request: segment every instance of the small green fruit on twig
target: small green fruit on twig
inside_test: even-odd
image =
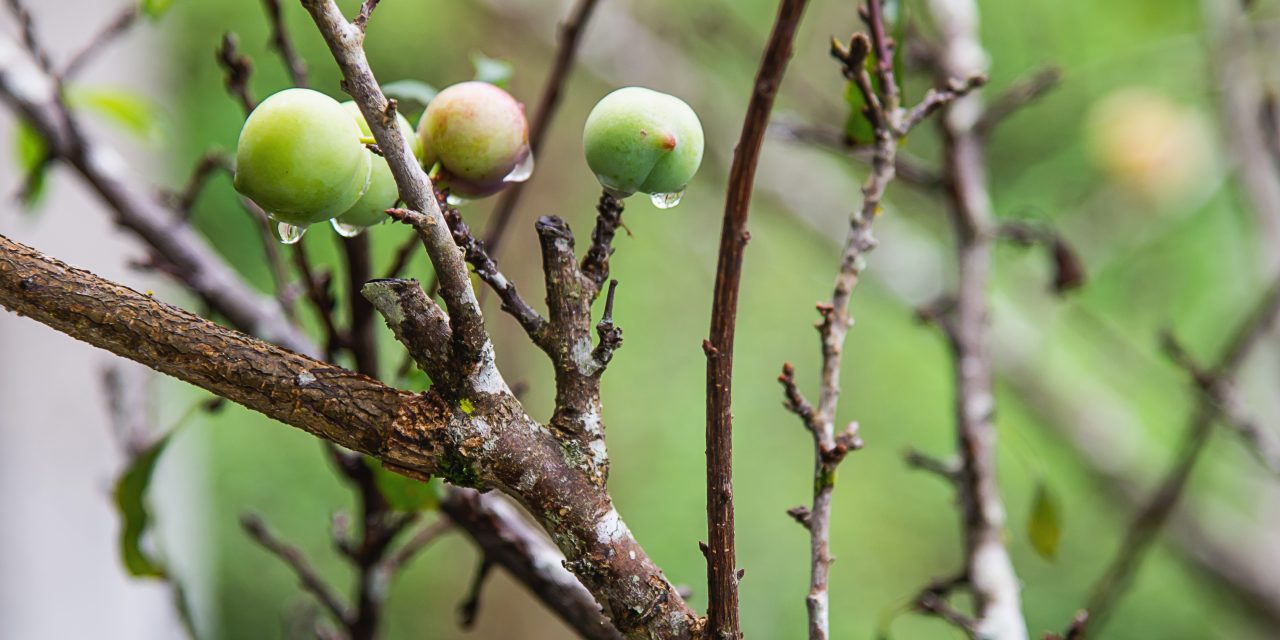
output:
[[[604,97],[589,114],[584,129],[584,149],[587,163],[605,189],[617,197],[625,197],[638,192],[653,195],[655,204],[665,207],[673,206],[701,164],[704,147],[703,130],[696,114],[688,104],[674,96],[639,87],[626,87],[615,91]]]
[[[393,175],[385,159],[367,150],[372,166],[368,187],[363,196],[349,209],[335,218],[334,228],[344,236],[356,235],[364,228],[377,224],[387,219],[386,209],[394,207],[398,197],[398,189]],[[422,157],[421,146],[409,121],[398,113],[397,120],[402,134],[411,144],[415,157]],[[355,119],[364,137],[373,135],[357,105],[352,100],[341,104],[343,108]]]
[[[481,198],[500,191],[506,183],[527,181],[533,167],[533,158],[528,142],[528,125],[522,104],[501,88],[484,82],[472,81],[453,85],[443,90],[431,101],[418,126],[418,135],[423,147],[423,165],[428,169],[439,163],[438,182],[450,190],[451,195],[467,198]]]
[[[366,191],[371,177],[371,153],[360,143],[361,131],[355,120],[336,100],[314,90],[293,88],[273,94],[256,107],[246,120],[238,140],[234,181],[235,189],[261,206],[272,218],[293,230],[340,215],[352,207]]]

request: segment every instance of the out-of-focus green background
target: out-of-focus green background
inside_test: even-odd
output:
[[[1194,1],[981,1],[983,39],[991,58],[989,97],[1049,63],[1063,69],[1062,87],[1000,126],[990,143],[992,195],[999,216],[1053,222],[1077,246],[1092,277],[1085,289],[1062,299],[1047,293],[1048,263],[1037,251],[1004,247],[996,254],[992,340],[999,364],[1000,477],[1008,512],[1008,534],[1032,633],[1063,629],[1112,554],[1128,515],[1063,434],[1083,424],[1105,437],[1088,440],[1090,457],[1112,460],[1142,488],[1165,466],[1193,399],[1183,378],[1155,350],[1157,331],[1171,327],[1200,356],[1209,360],[1262,287],[1259,264],[1270,254],[1227,161],[1200,5]],[[629,525],[674,583],[691,586],[694,606],[705,607],[704,564],[696,543],[704,537],[703,354],[726,174],[758,56],[777,5],[770,0],[603,0],[499,261],[529,299],[541,301],[541,285],[532,220],[542,214],[568,218],[584,245],[598,190],[580,155],[580,127],[591,105],[612,88],[637,83],[678,94],[698,109],[707,131],[707,160],[680,207],[667,212],[632,198],[612,265],[619,287],[616,315],[627,340],[604,378],[612,491]],[[951,359],[938,330],[915,322],[913,309],[947,291],[953,281],[950,229],[940,195],[898,181],[891,190],[867,277],[857,291],[845,365],[841,420],[859,420],[867,447],[847,460],[840,472],[833,525],[832,626],[836,638],[872,638],[928,579],[952,574],[960,565],[958,523],[949,486],[902,463],[908,447],[945,457],[953,452]],[[770,137],[754,202],[737,341],[735,471],[744,628],[752,638],[802,638],[808,537],[783,511],[810,500],[812,442],[783,406],[776,376],[783,361],[795,363],[802,386],[812,392],[818,365],[814,302],[828,296],[844,221],[857,204],[863,166],[841,155]],[[211,446],[211,584],[201,587],[200,623],[212,638],[277,638],[306,600],[287,569],[241,534],[237,515],[256,510],[343,586],[349,575],[329,543],[329,519],[351,502],[314,439],[234,406],[194,427]],[[548,0],[383,0],[365,42],[379,80],[418,79],[440,87],[472,77],[470,57],[478,52],[516,62],[510,91],[533,109],[551,59],[555,25],[570,3]],[[213,53],[224,31],[234,31],[254,63],[252,89],[259,99],[287,85],[283,68],[266,47],[266,23],[256,0],[185,0],[160,23],[172,61],[165,111],[171,119],[173,183],[209,148],[233,149],[243,114],[225,91]],[[561,638],[567,633],[518,587],[499,577],[487,587],[476,632],[458,631],[454,615],[477,559],[465,538],[455,535],[430,547],[392,584],[386,638]],[[1274,638],[1230,592],[1192,568],[1171,542],[1157,547],[1105,633],[1112,638]],[[777,116],[839,127],[844,83],[827,53],[828,40],[858,28],[854,2],[815,1],[807,12]],[[1220,433],[1192,485],[1188,509],[1227,542],[1264,523],[1277,495],[1239,444]],[[194,220],[231,261],[261,288],[270,285],[254,222],[237,206],[229,182],[221,177],[198,203]],[[548,366],[489,295],[488,318],[507,380],[528,383],[525,399],[534,417],[549,415],[553,388]],[[1061,548],[1053,561],[1035,554],[1025,534],[1034,490],[1042,482],[1058,498],[1063,518]],[[288,21],[317,88],[340,97],[336,69],[300,6],[285,2]],[[945,623],[905,613],[892,621],[893,638],[958,638]],[[314,261],[340,271],[334,233],[318,227],[304,239]],[[409,229],[386,224],[371,231],[380,272]],[[1247,397],[1273,413],[1274,370],[1254,365]],[[905,149],[936,167],[937,135],[929,125],[912,135]],[[381,331],[387,379],[401,355],[387,331]],[[472,228],[484,228],[491,201],[464,209]],[[920,1],[905,5],[926,39],[932,31]],[[907,96],[918,99],[930,80],[916,75]],[[426,280],[430,266],[418,255],[411,274]]]

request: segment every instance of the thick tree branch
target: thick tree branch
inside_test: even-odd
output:
[[[707,361],[706,413],[707,492],[708,630],[710,638],[735,640],[741,637],[738,609],[738,571],[735,557],[732,482],[732,385],[734,340],[742,265],[749,234],[746,228],[760,150],[777,93],[792,53],[795,36],[807,0],[782,0],[756,76],[730,172],[714,290],[709,338],[703,343]]]
[[[466,384],[467,398],[447,398],[435,392],[413,394],[388,387],[365,376],[288,351],[216,325],[147,296],[65,265],[0,235],[0,304],[67,334],[193,384],[331,442],[376,457],[393,470],[417,477],[436,474],[457,485],[501,489],[518,499],[550,533],[567,558],[568,566],[601,602],[619,630],[627,637],[686,638],[698,635],[700,622],[634,539],[602,488],[593,481],[588,470],[542,427],[528,417],[500,378]]]
[[[60,115],[63,109],[49,79],[22,62],[9,45],[0,44],[0,97],[45,139],[51,152],[74,168],[114,213],[116,222],[136,234],[152,248],[158,257],[173,267],[171,271],[180,281],[236,326],[300,353],[317,353],[313,343],[294,326],[276,302],[249,289],[237,275],[192,228],[175,218],[153,199],[139,194],[125,184],[122,161],[115,151],[85,138],[77,126],[69,126]]]

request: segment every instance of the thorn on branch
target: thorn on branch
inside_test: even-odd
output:
[[[958,479],[960,472],[958,461],[944,461],[926,454],[915,449],[909,449],[904,456],[906,464],[911,468],[932,472],[948,482],[954,482]]]
[[[788,509],[786,513],[794,519],[798,523],[807,530],[811,530],[812,524],[811,519],[812,515],[809,508],[802,505]]]
[[[486,556],[481,561],[474,576],[466,598],[459,606],[458,612],[459,618],[459,626],[465,630],[470,630],[474,625],[479,609],[482,588],[493,566]]]
[[[601,319],[596,328],[599,339],[599,343],[593,351],[593,357],[602,370],[610,361],[614,351],[622,345],[622,330],[614,325],[613,318],[614,299],[618,281],[615,279],[610,281],[606,298],[605,305]]]

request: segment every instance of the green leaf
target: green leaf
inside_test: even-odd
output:
[[[864,110],[867,106],[864,95],[853,81],[847,83],[844,99],[850,110],[844,128],[845,136],[856,144],[869,144],[874,142],[874,130],[870,122],[864,114]]]
[[[170,441],[172,431],[137,456],[116,482],[113,493],[115,504],[124,522],[119,541],[123,562],[130,575],[137,577],[166,577],[166,569],[157,559],[151,557],[142,547],[142,539],[148,530],[151,519],[145,500],[146,494],[158,461]]]
[[[1045,482],[1038,481],[1034,493],[1032,507],[1028,523],[1028,536],[1034,550],[1043,558],[1053,559],[1056,555],[1062,532],[1062,518],[1060,500]]]
[[[25,120],[19,123],[15,133],[14,143],[17,160],[25,176],[26,189],[23,195],[23,203],[28,209],[36,206],[44,195],[48,165],[47,156],[47,144],[43,137]]]
[[[430,510],[438,507],[439,501],[437,482],[424,482],[389,471],[373,458],[366,458],[366,462],[373,471],[377,487],[392,509],[405,512]]]
[[[172,7],[174,0],[141,0],[139,7],[142,13],[153,20],[158,19]]]
[[[474,80],[493,84],[505,89],[514,73],[514,65],[508,61],[489,57],[481,53],[477,52],[470,57],[475,70]]]
[[[90,89],[80,88],[71,92],[70,99],[74,106],[92,111],[118,124],[125,130],[149,142],[158,142],[161,137],[161,129],[158,109],[150,100],[131,92],[119,89],[101,88]]]
[[[382,86],[384,94],[401,102],[414,102],[425,107],[438,93],[438,89],[430,84],[415,80],[407,79],[389,83]]]

